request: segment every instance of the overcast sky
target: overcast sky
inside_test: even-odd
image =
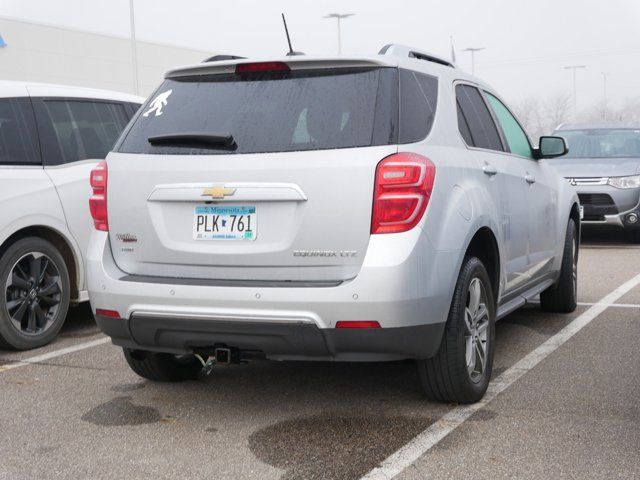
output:
[[[458,65],[470,70],[469,54],[461,51],[464,47],[486,47],[477,54],[476,74],[491,84],[511,102],[527,96],[548,96],[560,92],[571,92],[572,84],[571,72],[562,68],[567,65],[585,64],[588,68],[578,72],[578,104],[583,108],[603,99],[602,71],[607,74],[609,100],[619,106],[625,99],[640,99],[640,0],[371,0],[367,1],[241,0],[224,1],[204,0],[135,0],[136,34],[142,40],[173,44],[220,53],[232,53],[244,56],[282,54],[287,49],[279,12],[285,12],[295,49],[311,54],[334,54],[337,50],[336,21],[321,18],[327,13],[336,12],[357,14],[343,21],[343,54],[375,54],[385,43],[401,43],[442,55],[450,56],[450,35],[454,38]],[[0,15],[120,36],[129,36],[129,0],[0,0]]]

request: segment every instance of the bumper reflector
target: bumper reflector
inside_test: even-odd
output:
[[[121,318],[119,312],[115,311],[116,310],[101,309],[97,308],[95,312],[96,316],[102,316],[112,318]]]
[[[381,328],[381,327],[378,321],[338,321],[335,328],[342,329],[366,328]]]

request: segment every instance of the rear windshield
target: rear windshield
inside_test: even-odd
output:
[[[556,132],[556,134],[563,137],[567,144],[569,151],[566,158],[601,158],[640,157],[640,129],[586,129],[584,130],[561,130]]]
[[[398,70],[393,68],[341,69],[263,73],[249,76],[232,74],[204,75],[167,79],[140,110],[136,119],[117,149],[125,153],[172,154],[212,154],[280,152],[356,147],[395,144],[398,140]],[[153,145],[148,141],[155,138]]]

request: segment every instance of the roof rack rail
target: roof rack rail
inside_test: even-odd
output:
[[[232,60],[245,59],[246,57],[237,56],[235,55],[230,55],[220,54],[208,58],[202,61],[204,62],[201,63],[214,62]]]
[[[448,60],[444,58],[406,46],[397,44],[386,44],[379,52],[380,55],[388,55],[407,58],[414,58],[431,62],[453,68],[456,68],[454,64]]]

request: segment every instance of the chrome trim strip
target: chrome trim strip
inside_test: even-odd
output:
[[[572,186],[601,186],[608,185],[609,177],[564,177]]]
[[[223,182],[218,184],[212,183],[200,183],[166,184],[156,185],[147,199],[150,202],[203,202],[207,201],[224,202],[234,202],[289,201],[302,202],[307,201],[307,197],[297,184],[289,183],[275,183]],[[235,189],[234,194],[214,199],[202,195],[204,190],[217,186],[223,186],[230,189]]]
[[[249,323],[276,324],[285,324],[289,325],[302,324],[311,324],[315,325],[316,323],[312,318],[298,317],[286,317],[262,315],[209,313],[189,313],[150,311],[138,310],[131,313],[130,318],[138,317],[149,318],[170,318],[188,320],[205,320],[223,322],[235,321]]]

